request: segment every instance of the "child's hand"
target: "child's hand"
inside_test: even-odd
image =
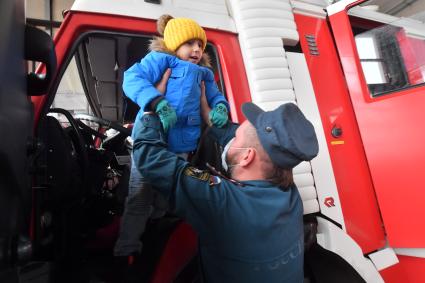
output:
[[[173,127],[177,121],[177,116],[175,111],[169,104],[167,100],[163,99],[157,104],[155,111],[159,116],[165,133],[167,133],[169,129]]]
[[[219,128],[223,127],[227,122],[228,120],[228,112],[226,106],[222,103],[218,103],[209,114],[209,118],[210,120],[213,124],[214,125]]]

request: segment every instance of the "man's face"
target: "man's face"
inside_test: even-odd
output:
[[[202,41],[197,39],[193,39],[188,41],[187,41],[180,46],[176,51],[177,57],[181,59],[182,60],[191,62],[195,64],[199,63],[202,57],[203,53],[203,48],[202,50],[203,45]]]
[[[238,128],[235,133],[235,138],[232,144],[232,147],[245,147],[248,142],[246,138],[246,134],[245,134],[248,130],[249,127],[253,127],[248,120],[245,120]]]
[[[245,153],[245,151],[236,148],[245,148],[248,143],[246,136],[246,132],[248,128],[253,126],[246,120],[239,127],[236,131],[235,133],[235,137],[227,153],[226,157],[226,161],[228,165],[234,165],[239,163],[240,157],[241,155]],[[229,169],[229,173],[231,177],[235,168],[235,166],[230,166]]]

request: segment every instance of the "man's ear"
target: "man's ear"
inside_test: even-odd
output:
[[[241,160],[239,162],[239,166],[244,167],[248,166],[253,162],[255,158],[257,153],[255,149],[253,148],[249,148],[240,156],[242,156]]]

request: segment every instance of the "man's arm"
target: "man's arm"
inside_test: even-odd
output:
[[[201,111],[201,115],[204,121],[208,126],[212,126],[212,123],[209,118],[209,114],[211,110],[211,109],[208,103],[205,93],[205,84],[203,80],[201,83],[201,92],[200,101]]]
[[[202,67],[203,77],[204,82],[205,86],[205,92],[208,104],[210,108],[214,108],[218,103],[223,103],[226,107],[229,112],[230,110],[229,105],[226,99],[222,93],[220,91],[214,79],[214,76],[211,70],[205,67]]]
[[[215,140],[220,146],[224,147],[235,135],[236,130],[239,126],[240,125],[232,122],[230,122],[224,127],[220,128],[213,126],[210,129],[208,133],[208,138]]]
[[[169,195],[175,184],[175,176],[187,166],[187,162],[167,150],[167,140],[162,129],[160,121],[156,114],[145,114],[136,120],[133,130],[134,137],[133,152],[133,158],[139,170],[145,178],[163,193]]]
[[[227,181],[211,175],[207,172],[191,167],[189,163],[178,157],[174,153],[167,151],[167,144],[158,117],[154,114],[145,114],[136,121],[134,131],[135,135],[134,139],[133,156],[136,165],[141,173],[150,183],[154,184],[154,188],[158,190],[172,202],[178,215],[186,219],[193,227],[199,231],[203,231],[207,228],[204,220],[221,209],[227,204],[228,195],[233,193]]]

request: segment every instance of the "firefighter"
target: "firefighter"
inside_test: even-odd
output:
[[[222,156],[223,167],[229,171],[231,179],[192,167],[189,163],[167,150],[166,138],[157,115],[150,111],[140,116],[135,124],[134,160],[138,169],[151,182],[156,184],[155,188],[172,201],[176,214],[184,218],[199,233],[199,250],[205,282],[303,282],[303,210],[301,198],[293,181],[292,168],[303,161],[309,161],[318,154],[318,143],[313,126],[304,116],[297,106],[291,103],[282,105],[273,111],[265,112],[251,102],[243,105],[242,109],[247,120],[238,127],[233,123],[221,129],[212,127],[209,134],[225,147]]]

